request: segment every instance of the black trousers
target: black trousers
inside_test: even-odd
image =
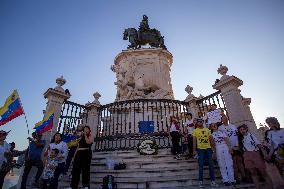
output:
[[[175,156],[176,155],[181,153],[181,149],[180,142],[181,136],[179,132],[178,131],[174,131],[170,133],[170,135],[172,138],[172,152]]]
[[[75,155],[73,163],[72,176],[71,183],[70,187],[73,189],[78,189],[79,182],[80,180],[80,175],[82,171],[82,183],[83,187],[90,187],[90,168],[92,156],[92,151],[90,150],[79,150]]]
[[[69,150],[68,155],[66,161],[65,168],[63,174],[67,174],[69,168],[74,155],[77,148],[77,146],[73,147],[72,146]]]
[[[189,133],[187,137],[188,143],[188,148],[189,156],[192,157],[193,155],[193,136],[190,134]]]
[[[35,182],[38,182],[40,177],[42,173],[44,168],[42,160],[38,159],[39,160],[26,160],[25,165],[23,176],[22,175],[21,189],[26,189],[26,185],[27,179],[31,169],[32,169],[33,166],[37,167],[38,170],[37,171],[35,179]]]
[[[5,177],[9,171],[0,171],[0,189],[2,189]]]
[[[62,174],[64,172],[65,168],[65,162],[61,163],[59,163],[54,172],[54,175],[50,182],[50,187],[48,188],[53,189],[57,189],[58,187],[58,179],[61,173]]]

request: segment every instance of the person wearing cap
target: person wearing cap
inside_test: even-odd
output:
[[[42,173],[44,168],[42,159],[41,158],[42,153],[45,145],[46,144],[44,140],[41,140],[42,136],[41,134],[38,134],[35,132],[32,133],[33,138],[28,137],[29,143],[28,151],[27,156],[25,163],[24,172],[22,177],[21,188],[19,189],[26,189],[26,184],[28,177],[29,173],[33,166],[37,167],[38,170],[37,171],[33,185],[39,186],[39,179]]]
[[[204,187],[203,182],[203,169],[205,160],[208,159],[209,171],[211,181],[211,185],[212,187],[216,187],[218,186],[215,181],[215,177],[214,168],[212,157],[213,152],[211,147],[214,143],[211,133],[211,132],[208,128],[204,128],[203,121],[203,119],[198,118],[196,123],[197,127],[193,132],[193,153],[196,154],[196,150],[198,155],[199,173],[199,187]]]
[[[7,156],[9,155],[10,151],[10,145],[5,141],[6,137],[9,134],[6,131],[2,130],[0,132],[0,169],[0,189],[2,189],[3,183],[4,183],[4,179],[7,174],[9,171],[10,170],[6,170],[2,167],[4,167],[5,163],[7,163]]]

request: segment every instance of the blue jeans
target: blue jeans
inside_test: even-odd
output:
[[[213,153],[211,148],[207,148],[209,149],[197,149],[198,156],[199,172],[199,181],[203,181],[203,171],[204,163],[206,158],[208,159],[209,173],[211,180],[211,181],[215,181],[214,167],[212,159],[212,153]]]

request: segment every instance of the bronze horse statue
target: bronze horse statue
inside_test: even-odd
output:
[[[167,49],[165,45],[164,44],[164,37],[162,36],[161,35],[159,31],[155,29],[151,29],[147,31],[138,31],[134,28],[126,28],[123,34],[123,40],[129,40],[130,44],[127,48],[130,49],[137,49],[141,48],[141,45],[145,45],[148,44],[152,47]]]

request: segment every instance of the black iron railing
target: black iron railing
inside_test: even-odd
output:
[[[185,131],[184,123],[186,122],[185,113],[189,111],[188,103],[176,100],[168,100],[162,99],[158,100],[154,99],[140,99],[138,100],[133,100],[117,102],[101,106],[99,109],[99,116],[97,128],[97,132],[95,138],[95,151],[120,150],[125,150],[136,149],[139,142],[145,139],[151,139],[155,140],[159,148],[167,148],[171,146],[170,140],[168,135],[170,127],[170,116],[174,115],[179,118],[182,131]],[[140,122],[147,123],[151,122],[154,126],[154,132],[147,134],[142,134],[139,130],[139,125],[143,124]]]
[[[199,108],[199,111],[204,115],[208,112],[213,104],[215,104],[218,106],[216,107],[220,109],[228,116],[226,106],[222,96],[221,91],[218,91],[201,99],[197,100],[197,102],[196,102]]]
[[[81,119],[87,119],[87,110],[85,106],[80,104],[75,103],[70,101],[64,101],[64,103],[62,106],[58,127],[57,131],[63,134],[73,134],[77,127],[81,124],[83,120]]]

